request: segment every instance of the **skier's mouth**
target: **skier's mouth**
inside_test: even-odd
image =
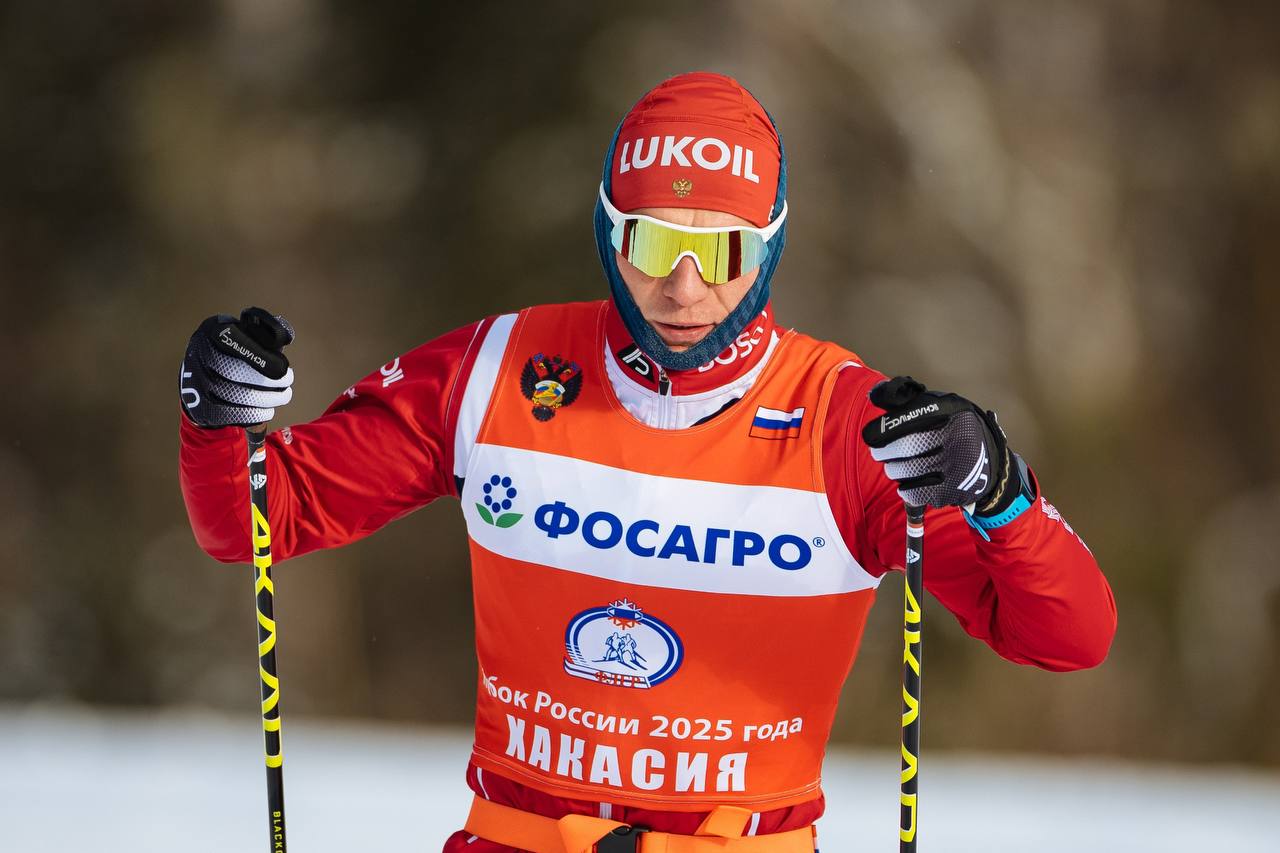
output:
[[[715,324],[680,324],[653,322],[652,325],[667,345],[677,345],[688,346],[696,343],[706,336],[715,326]]]

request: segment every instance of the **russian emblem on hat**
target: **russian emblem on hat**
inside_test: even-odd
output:
[[[550,358],[539,352],[528,360],[522,371],[520,380],[522,394],[533,403],[532,414],[539,421],[549,421],[560,407],[569,405],[576,400],[582,385],[582,372],[578,363],[566,361],[558,355]]]

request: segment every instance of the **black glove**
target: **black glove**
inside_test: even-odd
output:
[[[862,435],[876,461],[884,463],[887,475],[898,483],[898,494],[909,504],[920,506],[976,506],[976,514],[989,517],[1003,512],[1019,493],[1025,468],[1008,449],[1006,438],[993,412],[985,411],[959,395],[926,390],[924,385],[907,376],[900,376],[877,384],[868,395],[872,404],[885,410],[885,414],[865,424]]]
[[[193,423],[201,427],[252,426],[267,422],[274,416],[274,408],[289,403],[292,393],[293,372],[281,349],[294,339],[293,329],[283,317],[273,315],[264,309],[251,306],[241,313],[239,320],[229,315],[216,315],[203,321],[189,341],[180,376],[180,395],[184,411]]]

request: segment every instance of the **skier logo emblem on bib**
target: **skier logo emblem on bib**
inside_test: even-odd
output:
[[[566,630],[564,668],[567,674],[606,685],[636,688],[651,688],[671,677],[679,668],[683,660],[683,646],[679,637],[670,627],[624,597],[606,606],[585,610],[573,617]]]

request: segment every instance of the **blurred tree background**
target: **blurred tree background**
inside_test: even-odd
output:
[[[790,154],[792,225],[775,289],[779,322],[848,345],[886,373],[909,373],[997,408],[1013,442],[1039,471],[1048,495],[1089,542],[1118,594],[1121,628],[1109,661],[1096,671],[1058,676],[1002,662],[932,603],[928,643],[929,746],[1280,763],[1280,579],[1272,541],[1280,511],[1280,409],[1270,359],[1280,315],[1280,4],[1251,2],[943,0],[656,3],[633,7],[576,3],[342,3],[301,0],[0,2],[0,277],[6,316],[8,410],[0,455],[0,700],[256,708],[250,571],[216,564],[194,546],[177,485],[177,370],[187,337],[203,316],[261,303],[295,323],[296,399],[276,425],[314,418],[345,386],[414,345],[486,314],[605,294],[589,218],[605,147],[619,118],[648,87],[681,70],[714,69],[740,78],[775,114]],[[475,675],[465,537],[454,502],[443,501],[354,546],[278,566],[286,712],[456,723],[470,720]],[[901,580],[886,581],[837,719],[837,739],[891,747],[897,742]]]

